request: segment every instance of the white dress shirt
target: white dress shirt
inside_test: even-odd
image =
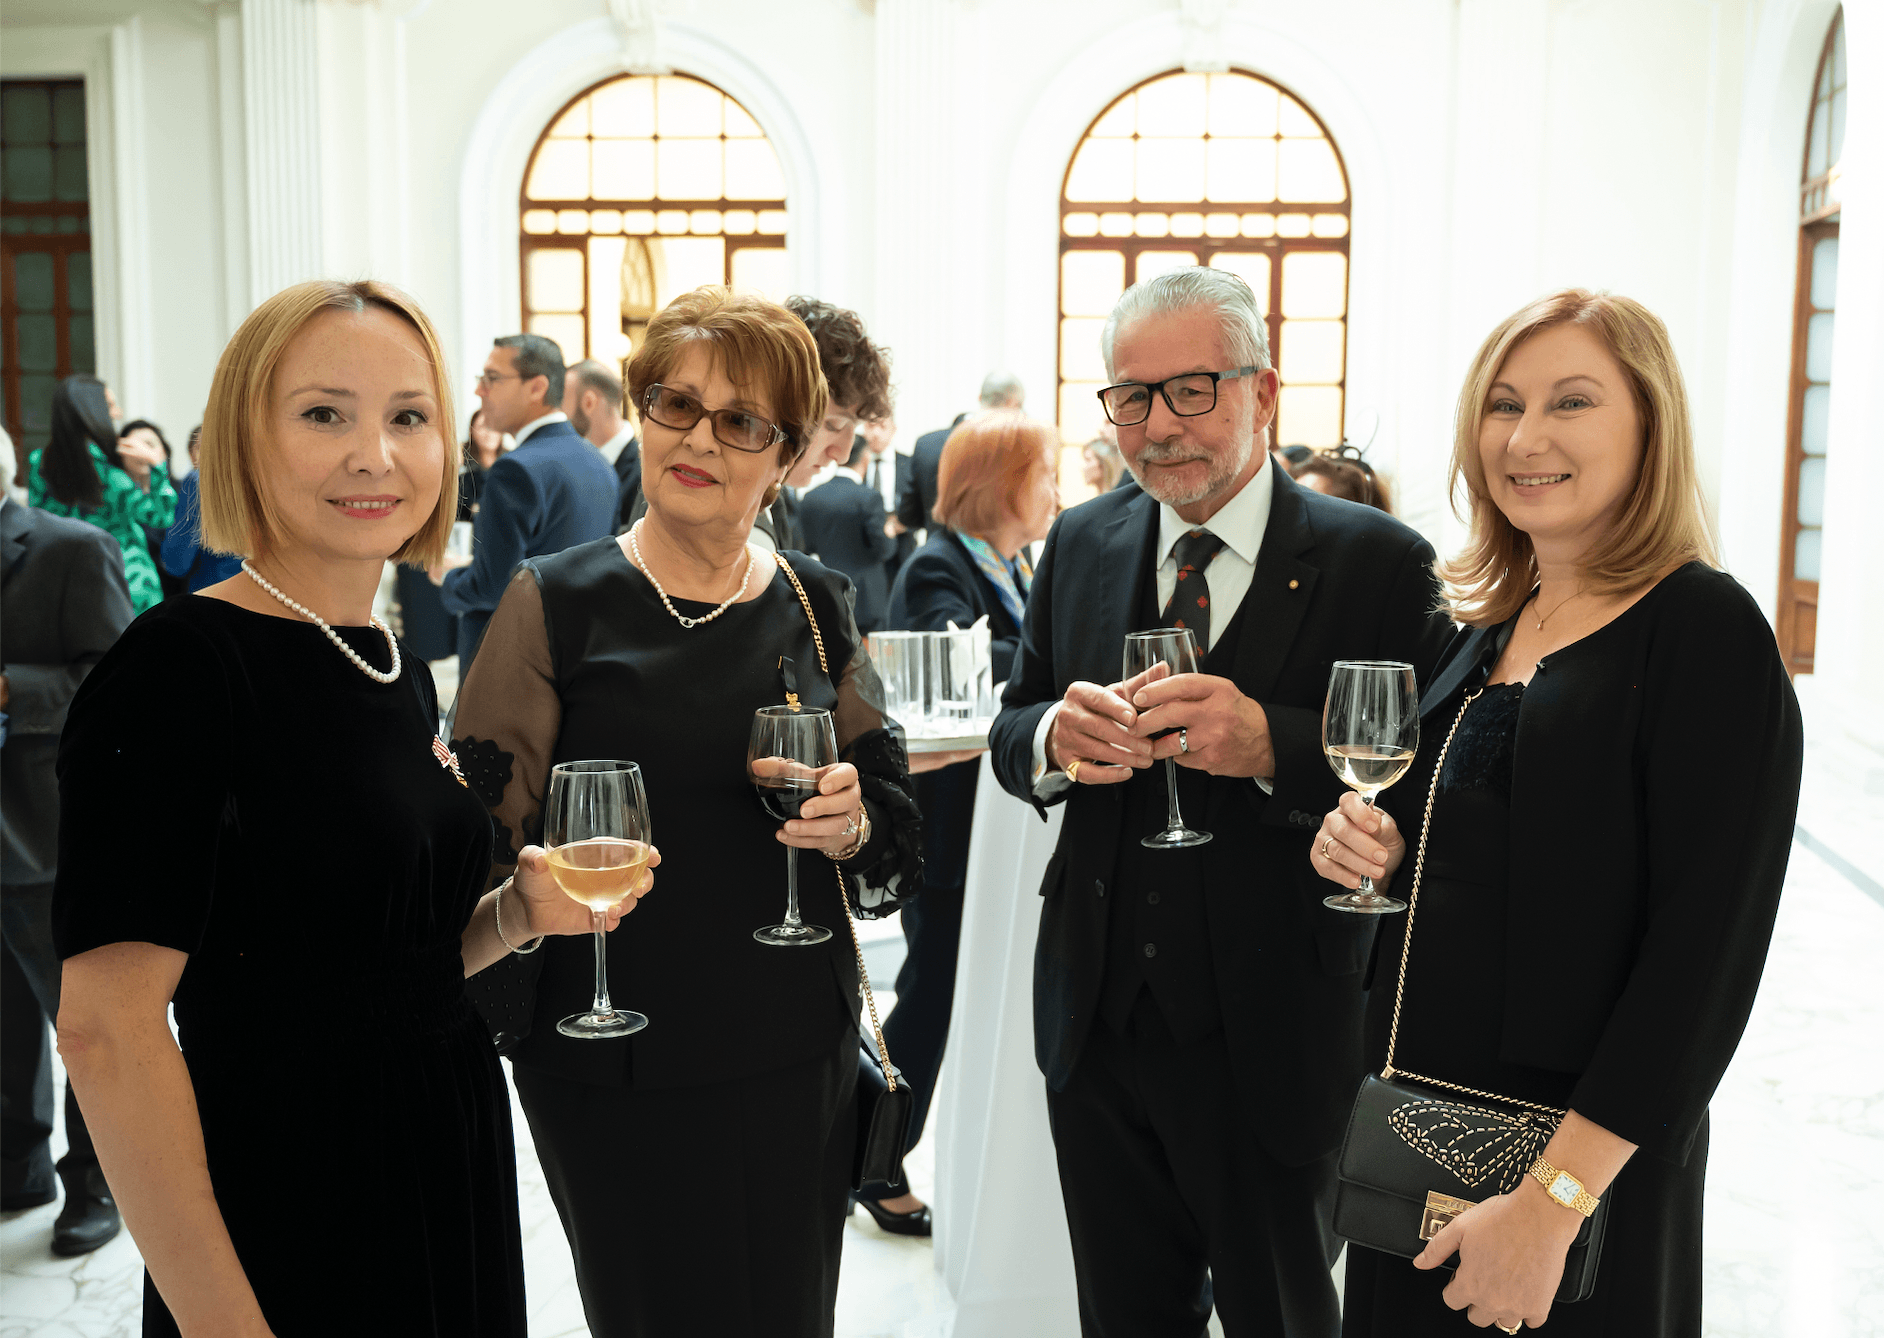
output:
[[[622,452],[628,442],[634,438],[634,428],[625,424],[614,436],[597,448],[601,455],[611,468],[615,467]]]
[[[568,421],[566,415],[559,411],[551,411],[525,425],[515,433],[513,449],[521,447],[529,437],[540,428],[555,423]]]
[[[1274,482],[1266,457],[1251,480],[1201,526],[1185,521],[1171,505],[1160,504],[1156,578],[1157,606],[1162,612],[1176,589],[1178,564],[1174,551],[1177,541],[1193,530],[1203,529],[1223,540],[1223,545],[1204,569],[1211,601],[1211,644],[1231,624],[1250,585],[1271,509]],[[1072,783],[1063,770],[1049,768],[1046,745],[1051,726],[1063,703],[1055,703],[1043,716],[1034,735],[1033,757],[1034,793],[1039,798],[1051,797]],[[1199,646],[1200,662],[1212,646]],[[1259,779],[1265,791],[1271,787]]]

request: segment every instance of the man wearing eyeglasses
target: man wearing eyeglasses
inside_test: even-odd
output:
[[[480,493],[471,557],[447,556],[428,573],[441,590],[445,610],[459,616],[458,647],[460,682],[467,675],[486,627],[517,564],[526,558],[546,555],[613,534],[619,487],[609,463],[576,432],[561,409],[566,371],[559,346],[542,335],[520,334],[496,339],[475,386],[488,425],[515,438],[516,447],[492,464]]]
[[[1115,490],[1061,514],[1037,568],[1017,662],[989,743],[1002,786],[1040,808],[1065,803],[1064,823],[1045,878],[1035,981],[1035,1030],[1078,1278],[1082,1331],[1091,1338],[1199,1335],[1214,1307],[1227,1333],[1333,1338],[1341,1322],[1331,1277],[1334,1158],[1361,1069],[1362,978],[1374,922],[1324,908],[1309,862],[1310,836],[1342,790],[1320,747],[1320,711],[1332,659],[1400,659],[1427,671],[1445,640],[1429,544],[1397,520],[1298,487],[1265,449],[1280,394],[1260,307],[1243,280],[1220,270],[1191,267],[1133,286],[1118,301],[1101,338],[1110,381],[1100,400],[1139,488]],[[1120,683],[1125,634],[1152,628],[1189,629],[1201,671]],[[1147,845],[1168,818],[1164,759],[1172,758],[1184,822],[1211,839],[1178,847]]]

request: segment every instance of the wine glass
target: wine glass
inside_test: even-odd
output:
[[[590,909],[594,928],[596,967],[595,995],[591,1011],[564,1018],[556,1026],[561,1034],[580,1039],[603,1039],[630,1035],[648,1026],[647,1016],[611,1006],[606,970],[605,913],[623,899],[640,879],[651,855],[651,829],[641,774],[636,763],[612,760],[564,762],[553,767],[544,810],[544,837],[551,874],[566,895]]]
[[[1413,763],[1419,742],[1419,703],[1413,665],[1395,661],[1337,661],[1333,666],[1323,718],[1323,748],[1331,766],[1344,783],[1361,794],[1366,805],[1372,809],[1377,794],[1400,779]],[[1357,890],[1324,898],[1324,906],[1361,915],[1403,911],[1407,903],[1376,892],[1371,878],[1363,875]]]
[[[1128,633],[1125,637],[1122,678],[1127,682],[1160,664],[1165,665],[1172,674],[1198,673],[1197,649],[1192,631],[1188,627]],[[1141,839],[1141,845],[1155,849],[1175,849],[1201,845],[1214,839],[1211,833],[1191,830],[1184,824],[1179,807],[1176,759],[1167,757],[1164,762],[1167,791],[1167,826],[1163,831]]]
[[[828,710],[790,706],[771,706],[757,710],[749,739],[747,773],[766,811],[782,822],[799,817],[802,805],[818,793],[819,779],[825,769],[837,762],[833,720]],[[787,846],[788,900],[784,922],[754,931],[755,941],[772,946],[811,946],[832,938],[830,929],[801,922],[796,879],[798,848]]]

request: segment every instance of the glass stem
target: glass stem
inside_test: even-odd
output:
[[[1175,832],[1182,830],[1184,826],[1180,810],[1177,789],[1177,768],[1174,758],[1165,758],[1164,763],[1167,781],[1167,831]]]
[[[1361,897],[1372,898],[1378,896],[1371,876],[1363,874],[1357,887],[1356,894]],[[1363,792],[1363,803],[1369,810],[1373,809],[1375,796],[1373,792]]]
[[[788,847],[788,907],[784,922],[785,927],[795,929],[802,926],[800,915],[796,873],[798,852],[797,847]]]
[[[592,922],[594,930],[596,967],[595,994],[592,1011],[596,1016],[607,1017],[613,1013],[608,987],[606,971],[606,944],[605,929],[606,917],[604,912],[592,910]]]

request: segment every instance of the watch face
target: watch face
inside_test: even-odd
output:
[[[1566,1173],[1560,1173],[1549,1189],[1550,1195],[1562,1204],[1568,1206],[1573,1204],[1581,1187],[1575,1179]]]

